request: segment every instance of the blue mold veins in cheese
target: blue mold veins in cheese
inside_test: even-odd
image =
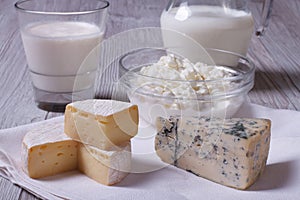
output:
[[[197,175],[213,181],[227,186],[239,189],[245,189],[252,185],[263,171],[265,167],[270,145],[270,128],[271,124],[270,120],[264,119],[212,119],[205,117],[193,117],[183,118],[171,117],[168,119],[158,118],[156,124],[158,132],[155,139],[155,148],[158,155],[162,161],[193,173]]]

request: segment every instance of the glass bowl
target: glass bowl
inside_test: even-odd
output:
[[[138,105],[140,117],[147,122],[154,123],[157,117],[182,116],[202,116],[224,118],[230,118],[235,114],[246,99],[248,93],[252,88],[254,84],[254,77],[255,67],[248,59],[240,55],[221,50],[211,49],[206,49],[208,55],[213,55],[214,59],[214,67],[224,70],[230,73],[231,77],[211,80],[202,80],[190,81],[174,80],[167,78],[159,78],[151,76],[147,76],[140,73],[140,71],[143,67],[151,65],[159,60],[161,56],[169,54],[166,50],[153,48],[143,48],[128,53],[120,58],[119,63],[119,77],[117,93],[125,92],[131,103]],[[202,95],[196,94],[193,89],[200,85],[204,85],[209,89],[219,88],[218,92]],[[171,94],[174,87],[181,88],[181,94],[177,95]],[[211,66],[212,63],[205,63]],[[161,90],[165,90],[162,95]],[[176,55],[175,56],[180,58],[180,56]]]

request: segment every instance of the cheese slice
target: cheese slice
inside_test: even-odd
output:
[[[120,182],[127,176],[131,169],[131,146],[130,141],[123,146],[113,148],[109,151],[101,150],[92,146],[81,144],[79,145],[78,156],[78,166],[79,170],[94,180],[102,184],[107,185],[112,185]]]
[[[70,137],[76,140],[89,145],[94,146],[100,149],[107,150],[114,146],[120,145],[128,141],[137,134],[138,128],[138,106],[129,103],[111,100],[86,100],[72,103],[67,105],[65,113],[65,133]]]
[[[173,165],[179,168],[184,169],[197,175],[221,184],[239,189],[245,189],[252,185],[263,171],[265,167],[268,156],[270,141],[270,120],[264,119],[228,119],[224,120],[218,119],[213,119],[202,117],[197,117],[181,118],[171,117],[170,119],[158,118],[156,123],[158,132],[155,139],[155,148],[158,155],[162,161]]]
[[[40,178],[53,175],[64,172],[77,169],[77,143],[63,133],[63,123],[49,123],[51,124],[44,125],[38,128],[27,133],[23,139],[22,146],[21,158],[23,163],[23,168],[26,173],[32,178]]]

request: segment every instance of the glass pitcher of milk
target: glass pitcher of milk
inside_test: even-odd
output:
[[[182,48],[183,46],[187,46],[187,41],[182,39],[182,37],[177,37],[175,32],[180,33],[198,43],[201,47],[219,49],[224,50],[245,56],[252,36],[254,31],[254,21],[251,12],[248,7],[249,0],[170,0],[167,7],[163,12],[161,16],[161,26],[162,30],[173,30],[171,31],[163,31],[163,39],[165,47],[174,51],[180,54],[188,55],[189,59],[195,62],[199,60],[197,57],[197,51],[193,48],[186,47]],[[262,35],[268,23],[273,0],[263,0],[263,6],[262,19],[255,35]],[[231,61],[232,66],[236,61]]]

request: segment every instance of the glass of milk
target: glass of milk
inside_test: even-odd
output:
[[[31,76],[35,99],[39,108],[47,111],[60,112],[64,112],[65,105],[73,101],[93,98],[95,94],[94,85],[97,69],[100,61],[99,46],[103,38],[105,31],[105,26],[109,4],[107,1],[99,0],[22,0],[15,4],[18,15],[22,39],[28,66]]]
[[[181,33],[188,38],[192,39],[200,46],[204,48],[210,48],[223,50],[245,56],[247,52],[248,46],[254,31],[254,21],[251,12],[248,8],[248,4],[250,0],[170,0],[168,5],[161,15],[161,26],[163,35],[164,45],[171,50],[184,55],[194,62],[199,61],[199,57],[194,49],[188,47],[189,43],[184,40],[179,38],[177,33]],[[257,30],[256,34],[261,36],[267,24],[270,13],[273,0],[264,0],[263,14],[261,24]],[[237,60],[234,60],[223,57],[218,57],[211,55],[215,62],[222,59],[220,62],[224,64],[224,59],[227,60],[228,65],[233,65],[237,64]]]

